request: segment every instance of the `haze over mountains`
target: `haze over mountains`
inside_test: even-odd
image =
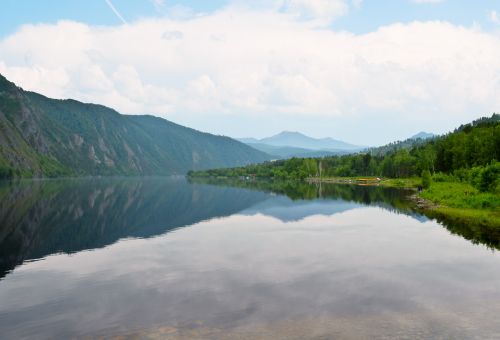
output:
[[[331,138],[313,138],[298,132],[284,131],[276,135],[262,139],[242,138],[238,141],[227,137],[212,135],[181,126],[161,118],[145,115],[138,116],[122,115],[110,108],[100,105],[82,103],[74,100],[57,100],[48,98],[36,93],[22,90],[0,75],[0,177],[34,176],[115,175],[182,175],[191,170],[241,166],[276,159],[295,157],[320,157],[353,153],[366,150],[366,146],[355,145]],[[431,133],[421,132],[408,139],[415,140],[433,137]]]
[[[57,100],[48,98],[36,93],[22,90],[0,75],[0,177],[87,175],[162,175],[185,174],[188,170],[238,166],[270,160],[271,156],[228,137],[212,135],[181,126],[161,118],[144,115],[140,116],[122,115],[110,108],[100,105],[82,103],[74,100]]]
[[[432,133],[422,131],[410,137],[409,139],[415,140],[418,139],[426,139],[435,137],[436,135]]]
[[[310,137],[299,132],[285,131],[270,137],[260,139],[252,138],[239,138],[238,140],[251,146],[257,149],[275,156],[279,158],[300,157],[316,157],[336,155],[350,153],[360,151],[366,148],[366,146],[355,145],[331,138],[316,138]]]

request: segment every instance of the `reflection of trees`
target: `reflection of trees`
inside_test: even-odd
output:
[[[465,223],[457,217],[450,216],[446,216],[438,212],[433,211],[425,212],[428,217],[434,218],[448,229],[452,233],[460,236],[470,241],[475,244],[483,244],[492,249],[496,249],[500,250],[500,229],[488,227],[484,225],[479,221],[476,223],[469,221]]]
[[[229,185],[249,189],[275,193],[287,196],[293,200],[311,200],[319,198],[338,199],[369,205],[373,205],[382,206],[390,210],[398,212],[413,213],[411,209],[411,203],[408,199],[408,196],[411,191],[402,189],[370,186],[366,186],[324,183],[309,183],[302,181],[273,181],[226,179],[219,179],[207,178],[205,179],[190,179],[190,183],[202,183],[223,186]]]
[[[453,234],[459,235],[476,244],[483,244],[493,249],[500,249],[500,230],[487,227],[479,223],[465,222],[458,218],[448,217],[431,210],[417,210],[414,204],[409,198],[412,191],[403,189],[371,186],[363,186],[343,184],[321,183],[312,184],[301,181],[270,181],[206,178],[208,179],[190,179],[194,183],[203,183],[222,186],[228,185],[269,192],[285,195],[294,200],[309,200],[319,198],[339,199],[369,205],[379,206],[396,213],[402,213],[414,216],[422,214],[430,218],[436,219]]]
[[[218,187],[199,185],[190,185],[182,180],[156,179],[72,179],[66,180],[23,181],[14,183],[3,183],[0,188],[0,277],[16,265],[27,259],[39,258],[55,252],[72,252],[106,246],[126,237],[148,237],[158,235],[173,229],[215,217],[231,215],[267,198],[265,193],[228,187]]]
[[[268,193],[285,195],[294,200],[337,199],[382,207],[395,212],[417,216],[407,192],[396,188],[370,187],[319,183],[315,184],[291,181],[254,181],[203,179],[191,180],[191,185],[182,180],[154,179],[70,179],[66,180],[21,181],[14,183],[0,183],[0,277],[26,259],[35,259],[57,252],[72,252],[106,246],[126,237],[148,237],[158,235],[173,229],[215,217],[231,215],[269,198]],[[485,244],[492,248],[500,249],[500,231],[473,224],[465,224],[459,220],[446,219],[432,212],[424,212],[429,217],[436,218],[450,231],[476,243]]]

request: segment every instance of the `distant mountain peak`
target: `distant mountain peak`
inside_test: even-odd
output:
[[[423,131],[420,132],[410,137],[409,139],[426,139],[431,138],[436,136],[435,134]]]
[[[281,132],[275,135],[275,136],[290,135],[295,135],[308,137],[302,133],[301,133],[297,131],[293,131],[285,130]]]
[[[354,151],[363,149],[365,147],[351,144],[331,138],[314,138],[297,131],[284,130],[284,131],[270,137],[260,139],[250,138],[241,138],[240,141],[252,145],[258,144],[272,146],[276,147],[299,148],[305,151],[332,151],[336,152],[349,151]]]

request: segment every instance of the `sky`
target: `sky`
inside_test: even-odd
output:
[[[331,137],[356,144],[379,145],[406,138],[420,131],[445,133],[463,123],[500,111],[500,0],[216,0],[212,1],[128,0],[3,0],[0,6],[0,73],[23,88],[55,98],[70,98],[109,106],[124,114],[152,114],[202,131],[234,137],[266,137],[284,130],[297,131],[316,137]]]

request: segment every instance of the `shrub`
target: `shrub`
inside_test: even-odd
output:
[[[431,183],[431,175],[429,170],[423,170],[422,173],[422,187],[426,189],[427,189],[430,187]]]
[[[484,168],[480,167],[475,167],[469,170],[468,182],[474,186],[474,187],[479,188],[481,179],[481,175]]]
[[[453,176],[442,173],[435,173],[432,179],[433,179],[434,182],[450,182],[455,181],[455,180]]]
[[[478,189],[483,192],[489,191],[493,191],[497,186],[500,179],[500,162],[493,162],[482,170],[479,177]]]

